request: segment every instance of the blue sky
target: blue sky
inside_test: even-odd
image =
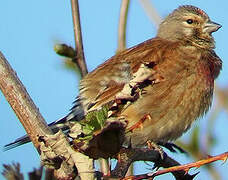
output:
[[[78,80],[73,72],[67,70],[63,67],[62,58],[55,54],[53,47],[55,43],[65,43],[74,46],[74,37],[73,32],[70,1],[42,0],[37,1],[25,0],[18,1],[12,0],[8,0],[0,2],[0,51],[2,51],[26,87],[32,98],[47,122],[55,120],[67,114],[70,108],[72,103],[78,92]],[[119,14],[120,0],[102,0],[98,1],[84,0],[79,0],[80,2],[82,28],[85,54],[88,66],[90,71],[110,57],[115,53],[117,46],[117,29]],[[226,70],[228,66],[227,60],[228,56],[227,50],[228,18],[227,8],[228,2],[224,0],[217,1],[209,0],[175,0],[170,1],[164,0],[153,0],[153,4],[161,16],[165,16],[180,5],[187,4],[191,4],[200,7],[208,13],[212,20],[223,25],[221,29],[214,34],[217,46],[216,51],[223,61],[223,70],[217,82],[221,86],[225,87],[228,80],[228,74]],[[144,11],[138,0],[132,0],[129,11],[129,20],[127,26],[127,46],[129,47],[155,36],[156,34],[156,28],[147,16]],[[0,119],[1,123],[0,130],[0,147],[12,141],[19,136],[24,135],[25,131],[2,94],[0,92]],[[38,154],[31,143],[4,153],[0,150],[0,171],[2,171],[1,163],[21,162],[22,172],[28,172],[39,165],[39,159]],[[227,131],[227,116],[222,112],[215,128],[216,135],[220,140],[218,145],[213,150],[214,155],[227,151],[228,147],[227,140],[228,136]],[[218,166],[219,171],[223,174],[228,170],[228,164],[223,165],[219,162],[214,164]],[[182,155],[173,155],[182,162],[190,162],[191,160]],[[206,177],[206,173],[202,171],[198,178]],[[141,166],[136,166],[138,173],[142,172]],[[200,125],[203,120],[195,125]]]

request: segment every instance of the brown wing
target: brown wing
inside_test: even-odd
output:
[[[161,39],[155,38],[144,42],[136,46],[126,50],[112,57],[86,76],[80,83],[80,98],[83,105],[85,111],[95,109],[100,107],[104,104],[110,101],[115,99],[118,94],[123,91],[123,89],[132,84],[135,77],[138,76],[136,81],[142,81],[145,79],[139,77],[145,75],[140,70],[144,65],[147,69],[151,69],[151,71],[148,70],[146,77],[151,80],[151,84],[161,77],[156,71],[156,65],[162,62],[162,56],[167,47],[174,44],[170,42],[165,42]]]

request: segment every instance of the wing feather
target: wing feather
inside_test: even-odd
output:
[[[144,42],[136,46],[126,50],[112,57],[86,76],[80,83],[80,97],[83,99],[81,103],[85,110],[85,114],[89,110],[93,110],[100,107],[110,101],[114,100],[117,94],[121,92],[126,85],[131,85],[132,82],[136,73],[142,65],[148,66],[148,68],[152,70],[151,72],[151,76],[155,75],[154,77],[155,81],[157,77],[159,77],[156,73],[156,65],[162,62],[162,52],[166,49],[169,44],[168,41],[164,43],[162,39],[156,38]],[[153,80],[153,76],[149,78]]]

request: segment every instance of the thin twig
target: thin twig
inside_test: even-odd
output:
[[[164,174],[168,173],[172,173],[180,171],[185,171],[186,173],[187,174],[190,169],[193,168],[198,168],[202,166],[203,165],[208,164],[215,161],[221,160],[225,162],[227,160],[228,156],[228,152],[225,152],[225,153],[215,156],[210,156],[209,158],[205,159],[195,162],[183,165],[176,166],[172,167],[157,171],[158,172],[150,173],[136,176],[132,177],[134,176],[124,178],[124,180],[130,179],[133,180],[139,180],[149,178],[153,179],[155,177]],[[197,174],[193,175],[194,176]]]
[[[151,1],[147,0],[139,0],[142,6],[150,19],[156,26],[157,27],[158,27],[162,20],[162,19],[157,11],[152,4]]]
[[[183,165],[176,166],[172,167],[157,171],[158,172],[152,173],[153,177],[164,174],[171,172],[183,170],[187,173],[190,169],[196,167],[194,168],[198,168],[202,166],[203,165],[211,163],[216,161],[221,160],[225,162],[227,160],[228,156],[228,152],[225,152],[225,153],[215,156],[209,156],[208,158],[195,162]]]
[[[126,47],[126,30],[127,20],[129,5],[130,0],[122,0],[120,11],[119,23],[118,32],[118,45],[117,52],[119,52],[125,49]]]
[[[84,55],[83,45],[81,29],[80,20],[80,16],[78,0],[71,0],[72,13],[74,29],[75,41],[75,50],[77,55],[75,61],[76,59],[76,63],[77,63],[82,75],[83,78],[88,72]],[[80,158],[81,163],[79,164],[80,168],[79,167],[77,168],[79,172],[80,177],[82,180],[87,179],[87,180],[92,179],[94,179],[94,173],[93,160],[88,157],[84,156],[81,155]],[[75,159],[78,159],[78,157],[79,156],[75,155]]]
[[[148,161],[153,162],[155,163],[155,167],[161,167],[166,168],[180,165],[178,162],[166,155],[164,159],[161,159],[158,151],[153,150],[145,148],[123,148],[118,156],[118,161],[116,166],[114,169],[111,173],[112,176],[117,177],[124,177],[130,164],[136,161]],[[176,179],[181,179],[185,180],[190,179],[195,175],[190,175],[184,171],[180,171],[182,170],[178,171],[171,172]],[[129,176],[125,178],[122,178],[125,180],[132,179],[139,176]],[[141,176],[144,177],[144,175]]]
[[[79,9],[78,0],[71,0],[72,11],[73,23],[74,27],[75,43],[76,48],[77,58],[76,60],[79,67],[81,71],[82,77],[84,77],[88,72],[84,55],[83,46],[82,37],[80,21],[80,16]]]

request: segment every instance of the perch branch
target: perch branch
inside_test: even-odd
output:
[[[0,51],[0,88],[4,95],[7,100],[25,129],[31,140],[39,153],[43,153],[41,149],[41,145],[40,138],[42,136],[49,136],[54,134],[49,128],[44,119],[35,105],[25,88],[8,62]],[[69,177],[73,169],[64,165],[64,162],[62,167],[56,171],[57,176],[61,174],[61,177]],[[68,143],[68,141],[65,142]]]
[[[148,161],[153,162],[155,163],[155,167],[161,167],[166,168],[180,165],[178,162],[166,155],[164,159],[161,159],[160,156],[159,152],[150,149],[144,148],[133,148],[135,149],[128,148],[130,149],[123,148],[120,153],[119,156],[119,160],[116,166],[112,172],[111,171],[111,175],[114,177],[124,177],[130,164],[136,161]],[[190,179],[195,175],[190,175],[183,170],[181,170],[177,171],[171,172],[176,179],[181,179],[186,180]],[[147,174],[140,176],[129,176],[123,179],[125,180],[137,178],[141,177],[145,177]]]
[[[38,109],[27,92],[25,88],[8,62],[1,52],[0,53],[0,87],[5,97],[11,106],[18,118],[22,124],[34,145],[38,150],[40,142],[38,140],[38,136],[40,136],[48,134],[52,134],[52,133]]]

